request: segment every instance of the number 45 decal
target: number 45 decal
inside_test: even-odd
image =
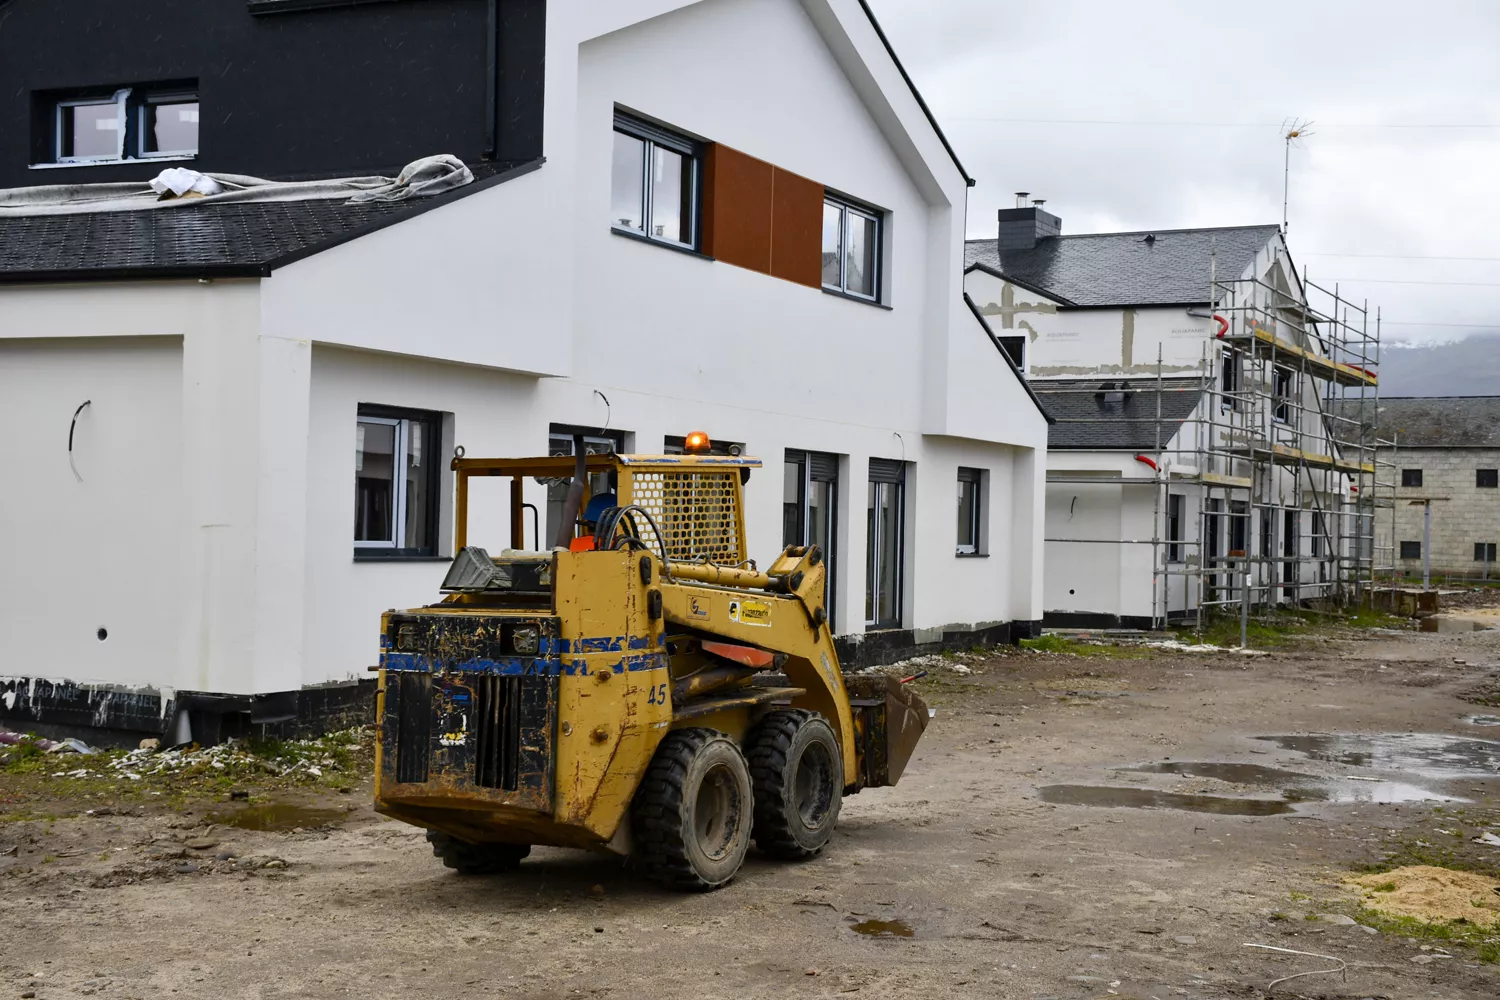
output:
[[[663,683],[648,689],[648,704],[657,705],[668,705],[667,685]]]

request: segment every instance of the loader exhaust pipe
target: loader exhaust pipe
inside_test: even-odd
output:
[[[573,447],[575,458],[575,468],[573,478],[565,498],[554,547],[568,549],[572,541],[574,528],[581,508],[587,473],[587,455],[582,435],[573,436]]]

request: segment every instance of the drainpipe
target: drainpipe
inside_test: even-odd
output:
[[[1423,587],[1424,591],[1430,588],[1430,526],[1431,500],[1424,502],[1424,517],[1422,551],[1423,559]]]

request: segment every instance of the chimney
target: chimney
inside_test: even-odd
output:
[[[1040,240],[1047,237],[1060,235],[1061,219],[1042,209],[1045,199],[1033,199],[1030,207],[1024,207],[1029,192],[1017,192],[1018,207],[998,211],[998,250],[1028,250],[1034,248]]]

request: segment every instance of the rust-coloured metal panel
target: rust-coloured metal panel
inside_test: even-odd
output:
[[[824,190],[823,185],[779,168],[773,168],[772,234],[770,274],[776,277],[817,288],[822,286],[821,232]]]
[[[708,147],[705,156],[704,220],[703,227],[704,250],[719,261],[771,274],[773,201],[773,168],[771,164],[722,145],[714,144]]]

